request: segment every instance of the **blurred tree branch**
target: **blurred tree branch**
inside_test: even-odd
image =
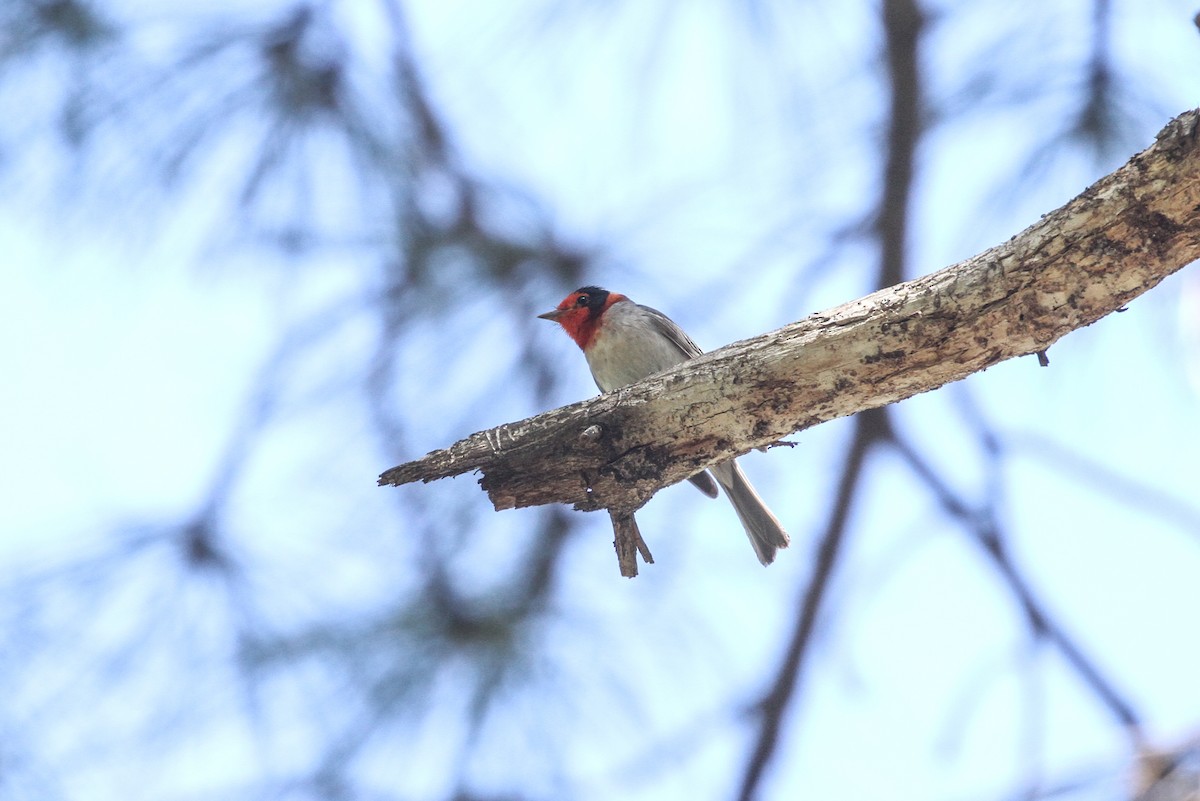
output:
[[[248,381],[248,397],[200,478],[196,501],[162,519],[168,494],[152,491],[92,549],[69,538],[70,553],[6,581],[7,696],[0,796],[84,798],[134,784],[157,796],[552,798],[588,795],[668,797],[681,781],[713,787],[709,739],[748,736],[738,793],[753,799],[844,743],[802,699],[824,676],[818,649],[860,638],[838,594],[878,535],[927,540],[942,528],[888,532],[870,516],[908,478],[962,537],[1008,601],[1025,654],[1051,656],[1124,731],[1161,726],[1160,688],[1116,667],[1059,602],[1020,546],[1054,539],[1012,524],[1000,474],[1005,455],[1036,458],[1064,478],[1194,536],[1196,511],[1133,464],[1043,447],[1048,415],[1014,438],[977,420],[986,481],[979,499],[968,464],[942,461],[943,421],[922,431],[920,405],[880,406],[856,415],[845,444],[793,453],[829,476],[830,498],[805,500],[794,533],[810,546],[794,588],[786,572],[744,587],[728,572],[697,593],[710,559],[692,555],[684,613],[635,589],[637,626],[569,555],[568,542],[585,518],[557,504],[483,525],[470,492],[387,493],[378,507],[344,488],[377,445],[389,464],[408,458],[431,420],[453,433],[520,416],[499,408],[550,408],[563,380],[536,312],[548,290],[630,261],[641,281],[667,283],[687,263],[693,297],[718,298],[729,312],[786,306],[794,320],[823,280],[854,281],[842,298],[889,287],[958,256],[908,262],[926,249],[930,225],[958,230],[943,213],[947,175],[965,208],[1027,126],[1034,156],[1002,172],[1004,204],[973,213],[959,237],[982,249],[1060,200],[1039,202],[1039,186],[1064,187],[1049,170],[1083,151],[1092,181],[1149,140],[1148,124],[1189,103],[1172,99],[1168,81],[1142,73],[1159,49],[1132,48],[1109,0],[1090,0],[1091,20],[1060,8],[1061,21],[1013,15],[1005,3],[922,10],[919,0],[813,8],[792,4],[551,4],[558,26],[547,32],[460,16],[459,42],[408,18],[404,0],[348,5],[297,0],[177,15],[99,0],[14,0],[0,8],[0,87],[17,113],[0,126],[0,176],[13,175],[13,206],[34,208],[28,191],[59,175],[65,199],[44,212],[57,235],[63,207],[118,224],[120,235],[204,226],[223,257],[253,251],[254,274],[285,277],[278,343]],[[1066,245],[1029,246],[1004,265],[980,256],[980,282],[925,279],[762,339],[763,377],[777,345],[802,344],[810,360],[768,387],[773,405],[815,396],[846,409],[874,390],[867,375],[914,382],[934,354],[961,368],[952,336],[917,352],[917,326],[988,338],[989,350],[1013,335],[1046,342],[1084,320],[1040,274],[1073,264],[1086,280],[1142,280],[1141,292],[1179,251],[1155,239],[1152,213],[1182,226],[1183,215],[1153,204],[1118,221],[1144,233],[1119,236],[1083,216],[1067,221]],[[736,386],[739,365],[716,356],[649,392],[632,387],[597,406],[617,416],[561,423],[565,451],[512,453],[493,430],[497,465],[568,469],[562,459],[593,460],[569,478],[588,501],[634,487],[630,508],[609,507],[614,525],[626,526],[626,563],[647,555],[631,507],[667,481],[660,466],[689,441],[694,465],[749,446],[767,408]],[[565,170],[547,188],[472,143],[472,127],[484,124],[491,144],[515,130],[539,167],[556,164],[539,140],[569,142],[573,164],[598,164],[637,228],[678,222],[736,242],[747,230],[735,207],[762,204],[767,232],[744,260],[691,261],[696,243],[662,232],[670,253],[647,255],[641,233],[610,228],[599,245],[587,234],[603,204],[590,197],[583,227],[571,206],[588,173]],[[704,61],[729,53],[731,152],[688,152],[687,171],[640,190],[632,157],[609,163],[600,139],[674,137],[689,108],[659,101],[693,93],[697,72],[672,79],[716,14],[724,14]],[[1138,752],[1137,797],[1172,800],[1196,784],[1196,743]],[[779,653],[745,681],[719,663],[729,645],[752,647],[759,637]],[[723,591],[766,598],[776,616],[749,627],[727,605]],[[592,764],[630,748],[638,769],[613,771],[621,790],[598,789]],[[717,394],[658,426],[638,416],[702,391]],[[931,662],[1011,637],[1002,626],[969,643],[948,638]],[[985,330],[963,305],[973,290],[997,293],[981,315],[1018,332]],[[979,682],[946,703],[956,716],[979,715],[986,699]],[[619,61],[639,64],[615,88],[634,112],[596,93],[595,74],[620,82]],[[1064,324],[1043,329],[1007,295],[1012,279],[1028,301]],[[280,473],[277,446],[323,446],[323,452]],[[1196,181],[1178,165],[1179,177],[1147,179],[1145,198]],[[720,82],[707,82],[704,116],[721,129]],[[964,129],[980,170],[947,161]],[[709,182],[715,199],[680,212],[677,197]],[[190,786],[175,757],[204,766],[206,790]],[[943,200],[934,218],[913,215],[910,195]],[[777,132],[761,112],[792,105],[799,113]],[[294,471],[329,488],[340,509],[295,482]],[[587,99],[579,105],[522,102],[559,91]],[[1130,600],[1160,577],[1130,568]],[[817,422],[794,404],[783,411],[782,428]],[[879,81],[882,94],[847,103],[855,84]],[[680,727],[680,742],[646,748],[663,726]],[[1025,797],[1068,792],[1035,776]],[[925,290],[951,305],[916,317]],[[526,474],[488,467],[488,482],[520,481]],[[1027,704],[1025,725],[1051,727],[1039,706]],[[835,343],[859,326],[867,351]],[[925,129],[942,126],[936,150],[918,146]],[[496,327],[462,336],[483,311]],[[739,17],[755,17],[751,40],[739,41]],[[599,50],[607,35],[617,49],[616,70]],[[1160,610],[1169,634],[1184,604]],[[1117,622],[1103,620],[1118,648],[1128,648]],[[1099,409],[1087,397],[1072,402],[1084,417]],[[62,240],[103,251],[76,231]],[[827,181],[853,189],[839,204]],[[505,61],[530,61],[536,79]],[[777,135],[796,149],[775,157]],[[842,150],[818,146],[831,130]],[[238,748],[253,767],[225,758]],[[485,176],[514,174],[512,187]],[[915,744],[924,720],[908,723]]]
[[[771,684],[755,706],[758,733],[748,755],[738,795],[739,801],[751,801],[757,794],[772,760],[777,756],[786,715],[795,700],[807,666],[819,620],[849,539],[850,521],[857,500],[867,489],[866,463],[879,446],[895,445],[896,437],[891,410],[885,407],[865,410],[855,417],[854,435],[843,460],[831,510],[818,542],[810,575],[803,588],[791,634]],[[875,234],[880,246],[874,284],[879,290],[899,284],[904,278],[908,251],[916,154],[923,132],[921,121],[925,105],[919,53],[926,18],[915,0],[887,0],[881,7],[890,98],[886,152],[876,215]]]
[[[711,465],[822,422],[891,403],[963,378],[1008,358],[1043,351],[1066,334],[1112,313],[1200,255],[1200,109],[1180,115],[1163,129],[1151,147],[1009,241],[939,272],[882,290],[772,332],[710,353],[632,386],[515,423],[479,432],[449,447],[382,473],[380,485],[397,485],[482,471],[481,483],[497,510],[558,502],[583,510],[635,511],[657,491]]]

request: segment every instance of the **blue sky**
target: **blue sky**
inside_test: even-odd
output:
[[[676,15],[664,34],[640,6],[551,20],[550,8],[461,2],[410,8],[416,52],[469,171],[527,194],[568,238],[596,248],[591,279],[670,313],[706,349],[759,333],[865,293],[874,250],[860,239],[831,246],[829,229],[861,212],[874,189],[875,140],[860,133],[881,115],[870,8],[780,13],[768,37],[809,46],[803,55],[739,32],[719,5]],[[328,248],[296,264],[258,248],[207,244],[215,212],[200,191],[158,210],[151,235],[94,199],[64,211],[49,189],[10,203],[0,223],[9,266],[0,319],[3,421],[1,548],[15,578],[109,548],[120,532],[168,525],[202,503],[284,326],[377,281],[378,248]],[[665,490],[638,517],[658,561],[632,583],[617,578],[606,517],[592,514],[566,552],[554,619],[537,632],[527,657],[545,683],[518,687],[492,712],[467,765],[456,765],[464,732],[459,664],[431,678],[430,705],[368,748],[355,768],[367,785],[410,798],[447,793],[459,768],[478,785],[553,797],[702,798],[733,795],[752,728],[740,710],[760,694],[781,652],[850,427],[839,420],[795,436],[800,447],[745,457],[746,470],[792,534],[794,546],[767,572],[756,564],[730,510],[682,487]],[[1195,455],[1200,449],[1193,321],[1197,283],[1189,268],[1114,315],[1055,344],[1048,370],[1020,358],[900,406],[899,425],[956,487],[976,499],[996,480],[1012,552],[1047,604],[1144,713],[1154,744],[1166,748],[1197,732],[1200,647],[1191,635],[1200,598]],[[990,568],[893,455],[874,459],[814,657],[763,797],[999,798],[1035,777],[1107,776],[1082,798],[1120,797],[1125,742],[1049,649],[1036,650]],[[488,312],[497,299],[473,293],[465,267],[450,265],[441,290],[462,303],[414,324],[397,352],[406,440],[385,453],[373,437],[356,378],[378,334],[371,320],[353,315],[288,366],[277,408],[222,513],[235,552],[249,565],[258,621],[284,632],[381,608],[417,584],[421,567],[415,520],[442,519],[457,578],[483,588],[516,563],[536,511],[494,513],[470,477],[390,491],[373,487],[397,448],[413,457],[484,427],[535,414],[510,346],[528,324]],[[217,590],[190,584],[154,556],[90,601],[69,580],[54,585],[23,625],[97,645],[73,664],[60,642],[30,656],[45,672],[19,671],[6,724],[30,733],[26,749],[68,798],[115,796],[135,778],[166,798],[298,771],[347,717],[328,666],[303,664],[258,692],[258,715],[247,715]],[[917,275],[942,267],[1014,234],[1149,143],[1170,115],[1195,105],[1200,49],[1184,3],[1114,3],[1114,49],[1129,81],[1153,84],[1155,103],[1130,104],[1138,144],[1099,163],[1069,149],[1010,195],[998,189],[1060,117],[1049,73],[1047,96],[995,107],[934,127],[921,148],[910,264]],[[1026,5],[1002,22],[945,3],[927,58],[935,99],[951,97],[965,62],[1024,30],[1021,47],[1037,46],[1040,29],[1069,59],[1086,7]],[[29,727],[47,686],[93,672],[92,656],[121,645],[142,656],[113,694],[58,726]],[[582,356],[548,324],[532,335],[566,375],[555,401],[565,403],[594,393]],[[109,724],[122,733],[117,763],[65,761],[73,741]],[[1007,448],[990,476],[962,408],[978,408]],[[376,47],[369,11],[341,6],[368,54]],[[140,719],[178,715],[173,737],[147,743]],[[157,602],[164,618],[197,623],[179,642],[149,625]],[[570,287],[525,285],[519,298],[549,308]],[[206,691],[201,710],[181,702],[178,667]],[[321,187],[335,209],[353,183],[336,177]],[[525,225],[521,203],[507,203],[496,225]]]

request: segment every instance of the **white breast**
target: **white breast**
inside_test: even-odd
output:
[[[585,354],[594,379],[602,392],[633,383],[647,376],[668,369],[688,358],[673,341],[662,334],[655,324],[650,312],[644,310],[631,301],[623,300],[616,303],[605,312],[604,323]]]

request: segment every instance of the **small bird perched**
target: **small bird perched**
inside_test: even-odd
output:
[[[637,304],[623,295],[594,286],[585,286],[571,293],[553,310],[537,316],[558,323],[582,349],[598,388],[605,392],[630,384],[701,354],[701,350],[677,324],[655,309]],[[767,565],[774,561],[777,549],[789,546],[789,538],[779,522],[758,495],[736,462],[732,460],[711,467],[712,478],[706,471],[688,479],[711,498],[718,496],[713,477],[731,502],[761,563]]]

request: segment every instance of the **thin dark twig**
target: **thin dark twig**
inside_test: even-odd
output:
[[[963,499],[953,492],[907,441],[898,437],[893,440],[896,448],[916,475],[924,481],[945,511],[964,525],[989,558],[1014,597],[1035,637],[1043,638],[1057,648],[1069,666],[1101,703],[1129,733],[1135,744],[1140,742],[1140,720],[1132,704],[1125,698],[1048,612],[1008,554],[994,516],[977,512]]]
[[[1032,432],[1023,432],[1006,437],[1004,448],[1006,452],[1012,454],[1020,453],[1049,467],[1061,471],[1062,477],[1080,482],[1096,490],[1106,499],[1124,504],[1148,516],[1156,517],[1193,537],[1200,537],[1200,506],[1163,490],[1148,481],[1141,481],[1101,462],[1092,459],[1048,437]]]

